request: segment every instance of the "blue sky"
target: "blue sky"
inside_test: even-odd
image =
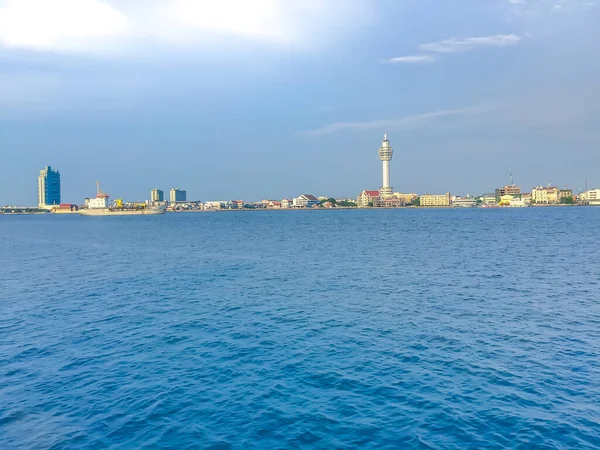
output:
[[[550,183],[574,188],[600,187],[600,19],[600,5],[591,0],[222,0],[0,0],[0,204],[36,204],[37,173],[47,163],[61,170],[64,202],[78,202],[94,193],[96,179],[115,198],[146,199],[152,187],[187,189],[189,198],[203,200],[281,198],[307,194],[355,197],[362,189],[377,189],[381,183],[381,165],[376,152],[386,131],[396,152],[391,164],[391,184],[400,192],[471,194],[489,192],[508,181],[509,167],[523,188]]]

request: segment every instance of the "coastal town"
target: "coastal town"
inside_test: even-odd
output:
[[[110,195],[100,190],[100,184],[96,182],[96,197],[85,197],[81,204],[62,202],[61,189],[61,173],[48,165],[40,171],[38,178],[38,206],[0,206],[0,214],[73,214],[94,215],[95,209],[103,209],[113,211],[143,212],[158,208],[159,212],[189,212],[212,211],[253,210],[276,210],[364,208],[382,209],[414,207],[431,208],[486,208],[548,206],[600,206],[600,189],[587,189],[587,183],[585,190],[576,194],[566,186],[562,188],[550,185],[533,187],[528,193],[514,182],[509,168],[510,183],[483,194],[475,196],[467,195],[463,196],[446,193],[435,194],[427,193],[423,194],[395,192],[390,183],[390,162],[393,156],[393,149],[385,134],[377,155],[382,163],[382,186],[378,189],[365,189],[355,198],[338,198],[308,194],[301,194],[295,197],[279,199],[263,199],[259,201],[231,200],[188,200],[186,190],[178,188],[171,189],[167,198],[164,191],[157,188],[151,189],[149,199],[142,201],[125,201],[120,198],[110,202]]]

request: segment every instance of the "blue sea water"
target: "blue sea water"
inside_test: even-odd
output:
[[[289,448],[430,448],[434,449],[505,448],[600,448],[600,207],[479,210],[300,211],[169,214],[159,217],[0,216],[0,449],[159,448],[264,449]]]

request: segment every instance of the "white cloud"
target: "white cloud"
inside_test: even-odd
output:
[[[368,19],[371,8],[368,0],[254,0],[151,0],[125,2],[114,0],[5,0],[4,6],[0,6],[0,46],[40,50],[89,52],[101,48],[121,50],[147,43],[166,42],[170,44],[187,43],[215,45],[215,39],[237,37],[286,45],[291,42],[305,44],[312,43],[321,45],[333,36],[351,29],[350,24]]]
[[[169,5],[171,16],[176,20],[190,27],[254,37],[280,39],[286,40],[292,37],[292,32],[290,28],[290,17],[285,14],[283,6],[281,2],[270,0],[241,1],[237,0],[178,0]]]
[[[8,0],[0,9],[0,45],[7,47],[22,47],[43,50],[73,50],[83,46],[95,46],[100,40],[125,32],[128,27],[128,20],[123,14],[105,2],[98,0]]]
[[[472,107],[450,110],[439,111],[430,113],[409,116],[397,119],[386,119],[358,122],[340,122],[331,124],[315,130],[306,131],[299,133],[306,135],[321,135],[338,132],[359,131],[375,129],[394,130],[409,130],[421,128],[429,125],[436,120],[456,116],[468,116],[485,113],[493,109],[492,107]]]
[[[513,34],[508,35],[497,35],[482,37],[473,37],[461,39],[457,38],[451,38],[436,42],[420,45],[419,49],[424,52],[447,53],[461,53],[484,47],[505,47],[518,44],[522,39],[522,38]]]
[[[429,63],[434,62],[436,58],[431,55],[413,55],[409,56],[395,57],[388,60],[387,62],[397,64],[399,63],[404,64],[416,64]]]

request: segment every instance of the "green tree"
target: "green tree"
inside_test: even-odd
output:
[[[420,206],[420,197],[417,197],[412,201],[412,205],[416,206]]]
[[[574,201],[572,196],[567,196],[569,197],[563,197],[560,199],[560,203],[562,204],[566,204],[570,205],[574,204]]]
[[[326,198],[328,199],[324,199],[320,200],[320,204],[323,205],[323,204],[328,202],[332,204],[332,205],[336,205],[337,203],[337,201],[333,198]]]

